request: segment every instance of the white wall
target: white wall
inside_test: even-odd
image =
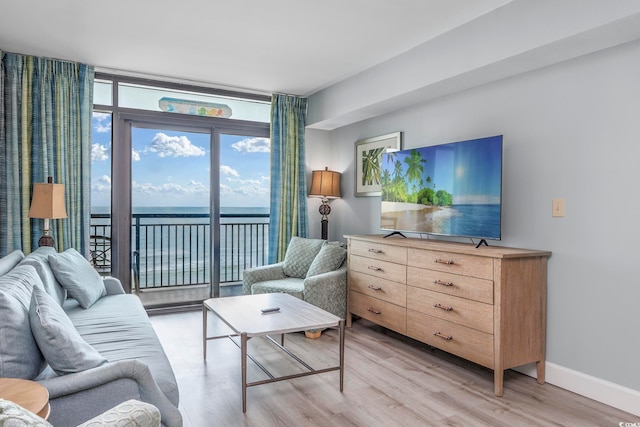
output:
[[[491,244],[553,251],[548,272],[547,362],[640,392],[640,375],[637,362],[640,354],[639,314],[640,310],[640,196],[636,187],[640,182],[640,42],[634,42],[486,85],[390,114],[330,131],[315,131],[307,141],[307,162],[310,169],[323,167],[314,156],[318,153],[331,153],[321,159],[331,169],[342,172],[342,199],[333,201],[330,219],[330,240],[340,239],[343,234],[379,233],[379,197],[354,197],[354,141],[399,130],[404,132],[404,147],[409,148],[499,134],[504,134],[503,211],[503,240]],[[566,217],[551,218],[551,200],[556,197],[566,198]],[[311,230],[318,219],[317,207],[309,202]]]

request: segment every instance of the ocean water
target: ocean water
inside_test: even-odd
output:
[[[501,235],[501,208],[499,204],[470,204],[468,205],[454,205],[453,207],[458,213],[451,216],[443,222],[442,227],[444,233],[459,236],[483,237],[484,238],[499,239]]]
[[[210,250],[210,220],[207,207],[138,207],[133,210],[132,238],[133,262],[139,275],[140,288],[149,288],[211,283]],[[268,215],[269,207],[222,207],[221,212],[220,225],[220,282],[234,282],[242,279],[242,271],[247,268],[266,264],[268,256],[268,217],[253,215]],[[110,219],[92,219],[92,234],[110,236]],[[92,208],[92,213],[108,214],[110,209],[103,207]],[[156,217],[160,215],[171,217]]]

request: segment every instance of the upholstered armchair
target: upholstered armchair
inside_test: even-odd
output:
[[[282,292],[292,295],[344,319],[346,315],[347,269],[345,262],[346,256],[346,248],[338,242],[328,242],[324,240],[293,237],[288,246],[284,261],[279,263],[248,269],[243,272],[243,294],[275,293]]]

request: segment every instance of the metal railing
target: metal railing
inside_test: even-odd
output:
[[[132,235],[132,265],[134,284],[138,289],[164,288],[206,284],[211,283],[211,241],[210,216],[206,214],[133,214]],[[243,269],[267,264],[268,257],[269,214],[220,214],[220,260],[212,260],[220,264],[220,284],[241,281]],[[110,271],[111,249],[110,214],[92,214],[90,251],[94,265],[99,272],[107,275]]]

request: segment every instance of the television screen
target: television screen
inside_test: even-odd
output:
[[[381,206],[381,229],[387,230],[500,240],[501,236],[502,139],[502,135],[484,138],[384,153],[381,162],[382,201]]]

